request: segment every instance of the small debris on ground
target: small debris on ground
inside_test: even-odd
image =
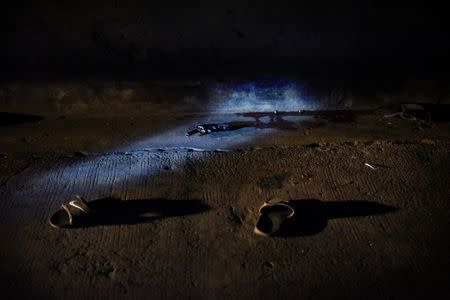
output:
[[[366,163],[364,164],[370,168],[374,169],[374,170],[379,168],[390,169],[391,169],[391,167],[386,165],[377,163],[373,163],[369,164],[370,163]]]
[[[374,166],[368,163],[364,163],[364,165],[374,170],[378,169]]]

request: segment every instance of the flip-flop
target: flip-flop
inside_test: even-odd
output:
[[[77,195],[71,200],[67,203],[62,204],[62,208],[54,213],[49,219],[49,223],[52,227],[57,228],[65,228],[80,225],[82,219],[90,215],[92,211],[89,207],[86,201]]]
[[[275,200],[270,200],[272,201],[267,201],[260,207],[259,212],[259,216],[254,229],[254,233],[266,237],[271,236],[277,233],[281,226],[284,221],[292,217],[296,211],[291,207],[287,201],[283,201],[273,202]]]

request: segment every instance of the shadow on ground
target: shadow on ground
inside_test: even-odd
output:
[[[179,200],[157,199],[122,200],[118,198],[113,198],[109,197],[90,201],[88,204],[93,212],[88,216],[84,216],[73,228],[80,228],[104,225],[115,225],[128,224],[128,225],[152,222],[158,219],[195,214],[207,211],[210,207],[199,200]]]
[[[330,219],[359,217],[384,214],[397,211],[398,208],[381,204],[376,202],[364,201],[330,201],[325,202],[314,199],[297,200],[289,201],[289,205],[293,208],[295,212],[294,216],[283,223],[277,235],[281,237],[306,236],[321,233],[326,227]]]

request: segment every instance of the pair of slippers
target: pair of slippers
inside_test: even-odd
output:
[[[280,201],[275,199],[271,201],[267,201],[260,207],[258,219],[255,226],[254,231],[255,234],[266,237],[274,235],[278,232],[283,222],[292,217],[295,213],[294,209],[289,204],[287,201]],[[61,209],[54,213],[49,219],[50,225],[55,228],[63,228],[76,227],[80,226],[90,218],[95,218],[96,213],[88,204],[84,199],[79,196],[76,196],[67,203],[61,205]]]

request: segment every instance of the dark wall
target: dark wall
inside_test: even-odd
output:
[[[4,71],[108,72],[112,71],[167,72],[211,72],[227,70],[242,71],[264,71],[323,72],[363,70],[400,71],[444,71],[449,50],[448,34],[444,28],[444,10],[429,3],[415,4],[397,4],[393,1],[385,6],[378,1],[212,1],[131,1],[127,0],[93,1],[62,1],[36,0],[8,5],[4,10],[7,14],[3,37],[0,62]]]

